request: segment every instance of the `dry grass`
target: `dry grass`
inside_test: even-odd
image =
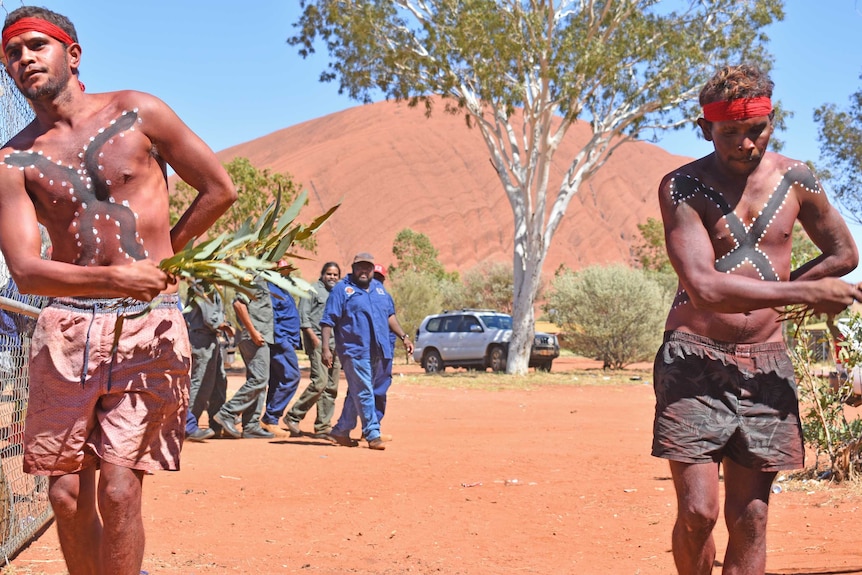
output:
[[[546,386],[628,385],[641,385],[651,383],[651,375],[648,371],[634,370],[579,370],[560,372],[530,372],[524,376],[514,376],[486,371],[462,370],[449,370],[443,373],[435,374],[406,374],[398,376],[398,382],[418,385],[458,389],[503,390],[508,389],[530,389]],[[392,371],[398,372],[397,365]]]

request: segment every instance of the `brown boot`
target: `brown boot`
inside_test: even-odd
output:
[[[348,436],[345,436],[333,434],[328,434],[327,439],[332,443],[338,445],[349,447],[355,447],[359,444],[357,441],[352,439]]]
[[[284,416],[283,421],[287,428],[291,437],[298,437],[302,436],[302,433],[297,422],[295,422]]]

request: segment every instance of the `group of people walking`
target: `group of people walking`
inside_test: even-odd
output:
[[[227,400],[227,380],[220,342],[220,332],[233,337],[233,328],[225,319],[224,305],[216,289],[206,287],[202,296],[189,297],[186,314],[192,351],[190,400],[186,423],[186,439],[198,442],[217,437],[270,439],[287,434],[295,438],[303,435],[299,425],[311,409],[316,406],[313,437],[340,445],[355,446],[359,443],[349,437],[358,420],[370,449],[383,450],[390,435],[380,434],[380,423],[385,413],[387,392],[390,386],[395,343],[400,339],[411,354],[413,345],[396,319],[394,302],[384,286],[386,269],[374,263],[372,254],[364,252],[355,256],[350,274],[342,279],[340,266],[335,262],[326,262],[312,290],[296,304],[292,295],[273,284],[259,280],[252,298],[240,293],[232,303],[239,326],[236,341],[246,369],[246,382]],[[304,349],[310,362],[310,383],[288,411],[288,406],[298,389],[301,378],[297,349]],[[331,426],[342,365],[346,376],[348,390],[340,418]],[[197,424],[205,410],[208,415],[209,427],[203,428]]]

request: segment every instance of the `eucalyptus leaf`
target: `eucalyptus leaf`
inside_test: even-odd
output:
[[[226,232],[216,238],[203,243],[195,255],[195,259],[200,260],[210,259],[219,248],[228,236]]]
[[[299,193],[297,197],[281,217],[278,225],[279,229],[283,229],[288,225],[295,220],[301,210],[306,204],[308,200],[308,192],[304,190]]]
[[[307,193],[303,192],[288,208],[284,214],[279,215],[282,208],[280,192],[254,223],[251,218],[246,219],[235,233],[227,232],[196,245],[189,241],[186,248],[159,263],[162,270],[189,283],[194,298],[206,298],[204,285],[213,287],[224,297],[223,288],[230,288],[253,299],[256,288],[254,282],[259,278],[264,279],[299,297],[308,297],[309,283],[299,278],[293,278],[289,274],[297,269],[293,264],[279,265],[281,259],[309,259],[289,251],[299,236],[307,237],[334,213],[336,206],[314,220],[311,227],[293,223],[301,209],[307,202]]]
[[[306,289],[302,289],[295,281],[295,279],[268,270],[261,273],[261,277],[267,281],[276,285],[289,293],[301,298],[308,298],[312,294]]]

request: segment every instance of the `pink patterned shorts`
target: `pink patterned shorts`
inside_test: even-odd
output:
[[[188,399],[190,356],[187,328],[177,304],[177,295],[161,296],[150,311],[141,317],[131,317],[151,304],[111,299],[55,298],[41,313],[32,338],[30,361],[30,394],[25,429],[24,471],[39,475],[64,475],[105,462],[142,471],[177,470],[183,440]],[[121,315],[125,315],[121,327],[121,336],[115,343],[115,328]]]

